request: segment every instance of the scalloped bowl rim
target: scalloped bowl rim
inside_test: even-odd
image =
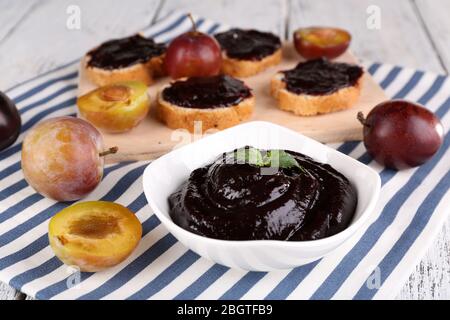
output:
[[[310,138],[286,128],[268,122],[260,121],[253,121],[233,127],[205,137],[200,140],[181,147],[170,152],[153,161],[146,167],[143,177],[144,192],[147,200],[151,199],[152,196],[146,187],[148,177],[151,170],[155,166],[160,162],[165,161],[168,157],[172,157],[174,153],[179,153],[187,148],[191,148],[193,144],[200,142],[206,143],[212,140],[217,139],[217,135],[227,135],[238,130],[244,126],[264,126],[274,128],[274,126],[276,130],[289,131],[289,134],[295,133],[304,140],[320,144],[322,148],[327,148],[329,152],[335,152],[340,153],[345,156],[346,161],[359,166],[364,166],[369,173],[373,176],[376,182],[375,191],[370,200],[362,210],[361,214],[356,221],[352,221],[348,227],[342,231],[334,235],[325,238],[314,240],[296,241],[274,240],[226,240],[211,238],[199,235],[184,229],[173,222],[168,213],[166,214],[152,201],[148,201],[150,206],[153,211],[161,222],[170,229],[172,229],[188,238],[198,241],[207,242],[212,245],[255,246],[276,246],[285,247],[308,248],[316,247],[341,242],[349,237],[365,223],[373,210],[375,206],[380,193],[381,183],[378,173],[369,167],[350,157],[340,152]],[[230,150],[222,150],[225,152]]]

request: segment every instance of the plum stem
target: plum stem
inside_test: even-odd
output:
[[[362,125],[364,126],[368,125],[366,123],[366,120],[363,113],[361,111],[357,113],[357,118]]]
[[[197,31],[196,24],[194,19],[191,13],[188,13],[187,15],[190,20],[192,24],[192,29],[195,34]]]
[[[99,153],[99,156],[102,157],[103,157],[110,154],[114,154],[118,151],[118,147],[116,146],[114,147],[112,147],[107,150],[104,151]]]

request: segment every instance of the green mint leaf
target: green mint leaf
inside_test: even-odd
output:
[[[268,150],[263,154],[259,149],[252,147],[244,147],[236,150],[232,153],[229,154],[235,159],[238,164],[243,164],[245,163],[255,165],[261,167],[272,167],[285,169],[296,168],[303,169],[292,155],[283,150]]]
[[[271,150],[267,152],[267,156],[270,160],[270,166],[274,167],[278,167],[286,169],[296,167],[301,169],[301,167],[294,157],[288,153],[283,150]]]

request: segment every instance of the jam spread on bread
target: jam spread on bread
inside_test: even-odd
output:
[[[282,81],[286,82],[286,88],[287,90],[296,94],[319,95],[324,95],[333,93],[343,88],[356,85],[363,73],[363,69],[359,66],[345,63],[331,62],[326,59],[323,58],[299,63],[294,69],[281,72],[284,74]]]
[[[284,153],[284,157],[279,159],[279,167],[264,167],[261,153],[266,157],[268,150],[257,150],[260,154],[254,162],[247,161],[250,157],[245,157],[246,161],[231,161],[237,150],[223,154],[212,163],[193,171],[187,181],[178,188],[168,199],[171,219],[179,226],[194,233],[211,238],[230,240],[287,240],[292,241],[313,240],[331,236],[347,228],[353,218],[357,204],[357,195],[356,190],[346,177],[327,164],[319,163],[300,153],[289,151],[276,151]],[[285,165],[294,162],[295,166]]]
[[[247,98],[252,96],[251,90],[241,81],[232,77],[225,75],[207,77],[191,77],[184,80],[176,81],[162,91],[162,96],[164,100],[180,107],[193,108],[217,108],[233,106],[238,104]]]
[[[277,50],[281,48],[281,42],[278,36],[271,33],[253,30],[232,29],[228,31],[216,34],[215,37],[228,57],[241,60],[260,60],[272,54]]]
[[[155,57],[160,56],[165,53],[166,48],[164,44],[155,43],[153,39],[146,38],[138,34],[133,36],[125,38],[112,40],[105,42],[98,47],[89,52],[88,55],[90,58],[87,66],[110,70],[127,67],[139,63],[144,63]]]

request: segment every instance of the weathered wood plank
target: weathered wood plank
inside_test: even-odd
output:
[[[135,0],[132,4],[121,1],[112,1],[66,0],[58,1],[53,0],[39,3],[33,10],[0,44],[0,51],[7,54],[8,59],[0,59],[0,70],[2,70],[2,76],[0,80],[0,88],[4,89],[28,78],[80,57],[88,50],[100,42],[113,37],[121,37],[141,29],[150,24],[154,17],[161,1],[152,0]],[[80,10],[81,24],[79,29],[69,29],[66,24],[69,17],[67,8],[74,5],[78,6]]]
[[[285,34],[285,20],[287,9],[287,0],[261,0],[257,1],[251,0],[222,0],[216,1],[200,0],[165,0],[161,9],[160,16],[166,14],[172,10],[179,10],[193,13],[213,20],[219,22],[238,27],[247,28],[253,28],[270,31],[282,36]]]
[[[397,299],[414,300],[418,299],[421,300],[425,299],[442,300],[450,299],[450,217],[432,246],[431,246],[419,265],[417,266],[415,271],[410,277],[406,285],[402,289],[397,298]]]
[[[0,42],[6,37],[11,34],[14,29],[22,20],[26,19],[28,15],[32,13],[38,2],[37,0],[33,0],[24,2],[21,2],[13,0],[5,0],[0,3],[0,10],[2,19],[0,21]]]
[[[411,1],[373,0],[362,0],[358,1],[350,0],[333,1],[317,0],[300,0],[291,2],[291,7],[289,11],[289,33],[300,26],[321,25],[328,25],[341,27],[349,30],[353,37],[351,47],[356,56],[368,60],[395,64],[437,72],[443,72],[443,69],[431,43],[418,18]],[[379,30],[367,28],[367,20],[369,16],[366,11],[369,6],[377,6],[380,10],[381,24]]]
[[[2,282],[0,282],[0,300],[23,300],[25,297],[26,296],[22,294],[8,285]]]
[[[436,0],[432,1],[428,0],[415,0],[415,3],[418,9],[418,12],[424,23],[427,31],[433,42],[435,48],[440,56],[441,62],[444,66],[448,74],[450,71],[450,21],[449,17],[450,9],[450,1],[446,0]]]

